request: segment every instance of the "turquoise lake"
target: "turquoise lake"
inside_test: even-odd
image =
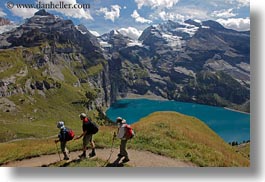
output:
[[[129,124],[136,122],[141,118],[146,116],[154,112],[159,111],[175,111],[186,115],[193,116],[201,120],[206,124],[222,138],[227,142],[237,141],[240,142],[250,140],[250,114],[241,113],[225,109],[221,107],[216,107],[210,106],[191,103],[180,102],[172,101],[163,101],[144,99],[124,99],[120,100],[111,105],[111,106],[106,112],[107,116],[114,121],[119,116],[125,118]]]

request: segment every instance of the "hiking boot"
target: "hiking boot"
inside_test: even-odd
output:
[[[130,161],[129,158],[126,158],[122,160],[122,163],[125,163]]]
[[[69,158],[70,157],[66,156],[65,155],[64,160],[69,160]]]
[[[90,154],[89,152],[89,157],[94,157],[96,154],[93,150]]]
[[[120,158],[124,157],[124,155],[120,154],[116,155]]]
[[[83,153],[80,155],[79,156],[80,159],[85,158],[86,158],[86,155]]]

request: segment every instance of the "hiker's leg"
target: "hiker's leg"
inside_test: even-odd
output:
[[[88,135],[84,135],[86,136],[83,136],[83,152],[82,156],[85,157],[86,157],[86,151],[89,140]]]
[[[87,146],[90,141],[90,139],[89,135],[85,135],[83,138],[83,151],[86,151],[87,150]]]
[[[126,148],[127,140],[121,140],[120,149],[120,156],[125,156],[123,157],[128,158],[128,154],[126,150]]]
[[[62,142],[61,140],[60,145],[62,153],[66,152],[65,151],[66,146],[66,142]]]
[[[121,148],[120,146],[121,150],[121,153],[123,157],[124,155],[124,159],[121,161],[124,163],[128,162],[129,160],[130,162],[127,151],[126,150],[126,145],[128,140],[121,140]]]
[[[67,154],[68,151],[66,147],[66,141],[62,142],[61,143],[61,149],[64,156],[64,160],[68,160],[69,158]]]
[[[93,135],[91,134],[89,137],[90,144],[92,149],[92,152],[88,155],[91,157],[95,156],[96,155],[95,150],[95,144],[92,138]]]
[[[92,149],[95,149],[95,144],[92,138],[93,135],[91,135],[89,139],[90,143]]]

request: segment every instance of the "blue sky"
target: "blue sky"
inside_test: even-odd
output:
[[[171,0],[53,0],[54,3],[62,1],[73,4],[81,4],[85,3],[90,4],[90,9],[77,9],[53,10],[47,9],[45,10],[64,18],[73,20],[75,24],[83,24],[90,30],[94,31],[94,33],[102,34],[110,31],[114,29],[121,30],[125,33],[130,34],[137,37],[145,28],[153,24],[157,24],[161,22],[169,20],[176,21],[183,21],[187,19],[206,20],[216,20],[224,26],[228,28],[239,30],[249,30],[250,26],[250,5],[249,0]],[[33,16],[37,9],[19,9],[15,7],[9,10],[6,6],[8,2],[19,3],[29,3],[34,4],[38,2],[37,0],[2,0],[0,3],[0,17],[4,17],[9,19],[14,22],[19,23],[23,22],[23,19]],[[43,3],[50,3],[51,0],[38,0]]]

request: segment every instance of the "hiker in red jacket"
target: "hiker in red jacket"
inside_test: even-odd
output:
[[[83,138],[83,153],[80,155],[78,156],[81,158],[86,158],[86,151],[88,143],[90,143],[92,150],[92,151],[93,152],[89,153],[89,157],[92,157],[96,155],[95,150],[95,144],[92,138],[94,134],[98,132],[98,127],[91,121],[90,121],[85,113],[81,113],[80,115],[80,119],[81,119],[83,123],[82,128],[83,132],[79,137],[75,138],[75,140],[80,139],[82,136]]]

